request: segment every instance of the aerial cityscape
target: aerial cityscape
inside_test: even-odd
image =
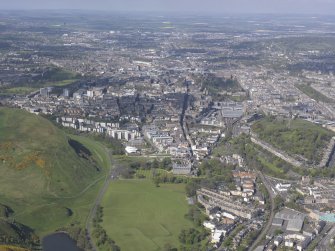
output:
[[[318,0],[330,7],[315,7],[315,15],[309,0],[299,0],[307,4],[298,15],[283,9],[268,12],[265,5],[261,15],[247,4],[243,8],[251,11],[225,13],[189,12],[181,13],[166,5],[168,12],[148,8],[148,12],[136,11],[137,3],[127,11],[93,10],[85,2],[82,8],[34,8],[15,8],[9,2],[0,8],[0,251],[78,251],[82,250],[95,251],[215,251],[267,251],[278,250],[335,251],[335,16],[331,15],[332,1]],[[226,4],[233,9],[232,0]]]

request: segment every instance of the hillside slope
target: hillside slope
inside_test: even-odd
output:
[[[59,196],[68,196],[78,193],[90,180],[97,173],[98,169],[90,158],[90,152],[78,143],[72,143],[65,134],[44,118],[19,110],[0,108],[0,161],[2,162],[0,172],[0,182],[8,184],[0,190],[12,198],[19,199],[24,198],[26,192],[38,195],[45,194],[53,194]],[[19,182],[13,182],[14,179]]]
[[[4,108],[0,108],[0,204],[9,205],[14,211],[12,217],[43,234],[54,230],[70,221],[85,217],[82,212],[86,212],[91,198],[95,196],[95,191],[98,187],[96,180],[104,176],[104,169],[100,170],[101,165],[94,153],[78,141],[71,138],[47,120],[39,116],[33,115],[21,110]]]

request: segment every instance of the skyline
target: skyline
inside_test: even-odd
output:
[[[208,13],[244,13],[249,14],[266,13],[289,14],[323,14],[327,15],[335,13],[335,1],[329,0],[223,0],[210,0],[206,1],[196,0],[140,0],[97,0],[93,2],[86,0],[61,0],[57,1],[29,0],[13,0],[0,3],[0,10],[44,10],[48,9],[52,10],[63,9],[92,10],[117,11],[160,12],[185,12]]]

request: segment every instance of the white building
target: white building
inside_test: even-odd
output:
[[[130,146],[126,146],[125,150],[127,154],[132,154],[137,153],[138,149],[135,147]]]
[[[280,183],[276,184],[276,190],[280,192],[286,192],[291,188],[291,184],[285,184]]]

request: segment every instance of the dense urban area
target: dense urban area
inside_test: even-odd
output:
[[[89,162],[101,173],[106,172],[106,181],[91,170],[77,176],[87,179],[86,187],[76,193],[78,198],[92,187],[98,196],[91,196],[91,202],[80,208],[91,207],[89,211],[77,211],[64,202],[65,213],[69,218],[63,226],[47,222],[48,227],[22,220],[20,214],[6,197],[6,190],[0,190],[0,243],[34,250],[40,246],[39,238],[56,231],[67,232],[82,250],[142,250],[138,246],[147,245],[143,250],[222,250],[285,250],[332,251],[335,247],[335,18],[324,16],[221,16],[135,15],[70,11],[58,12],[20,12],[2,11],[0,19],[0,117],[11,109],[21,116],[38,116],[54,130],[60,130],[69,135],[69,144],[83,160]],[[136,213],[164,202],[163,189],[172,189],[181,199],[182,208],[181,227],[168,234],[176,237],[162,240],[145,237],[148,232],[122,232],[123,227],[129,224],[142,224],[140,220],[127,219],[133,213],[135,218],[144,217],[145,213]],[[38,166],[52,177],[54,171],[49,169],[40,149],[34,157],[23,158],[22,162],[13,164],[9,156],[17,147],[10,144],[12,138],[2,138],[0,133],[0,168],[16,168],[18,172],[26,172],[24,164]],[[133,201],[137,195],[116,199],[111,192],[125,189],[126,184],[134,192],[146,189],[162,201],[157,203],[144,196],[142,203],[149,203],[142,208]],[[111,170],[102,169],[100,162],[92,158],[94,151],[84,144],[94,141],[109,152]],[[113,215],[116,211],[127,222],[117,225]],[[116,207],[121,203],[127,203],[124,215],[108,203]],[[48,134],[36,132],[37,137],[45,138],[43,142],[48,145]],[[28,122],[18,117],[12,128]],[[21,233],[10,236],[12,232],[3,230],[8,226]],[[62,190],[65,186],[61,177],[57,178]],[[63,199],[76,197],[64,192]],[[150,236],[157,230],[149,228]],[[43,205],[54,203],[46,199]],[[31,132],[22,130],[19,135]],[[175,207],[168,202],[165,207]],[[46,191],[53,191],[48,184]],[[148,219],[154,222],[157,216]]]

